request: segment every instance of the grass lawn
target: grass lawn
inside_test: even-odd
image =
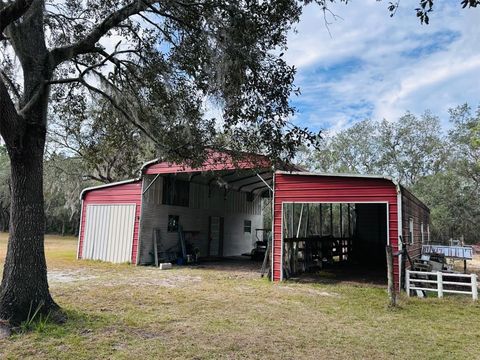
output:
[[[288,282],[273,284],[250,273],[239,271],[234,272],[185,267],[162,271],[149,267],[137,267],[75,260],[76,239],[47,236],[46,247],[51,291],[55,299],[67,312],[69,319],[64,326],[49,324],[43,329],[0,341],[0,359],[30,358],[41,359],[94,359],[107,358],[124,359],[171,358],[175,359],[250,358],[294,359],[298,358],[335,359],[480,359],[480,304],[474,304],[469,297],[448,297],[442,300],[432,298],[420,299],[402,297],[400,309],[392,310],[387,308],[386,292],[382,288],[348,284],[299,284]],[[6,235],[0,234],[0,263],[5,258]]]

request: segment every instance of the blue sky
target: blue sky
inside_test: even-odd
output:
[[[462,9],[458,0],[437,1],[429,25],[421,25],[415,15],[414,9],[418,6],[418,0],[407,0],[400,2],[400,8],[392,19],[387,10],[388,1],[364,0],[353,0],[346,4],[333,4],[330,9],[342,18],[335,20],[329,17],[329,30],[325,27],[324,15],[320,8],[312,5],[306,8],[301,21],[289,36],[289,48],[286,54],[286,60],[297,68],[296,84],[301,88],[301,95],[292,97],[291,101],[298,111],[293,121],[297,124],[315,130],[321,129],[336,132],[349,126],[353,123],[366,118],[395,120],[407,111],[420,114],[428,109],[440,117],[444,128],[448,128],[448,108],[467,102],[474,107],[480,104],[480,9]]]

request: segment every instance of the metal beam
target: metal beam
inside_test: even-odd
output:
[[[262,182],[266,183],[265,182],[265,180],[269,180],[273,179],[273,176],[272,178],[266,179],[261,178],[261,180],[258,180],[254,182],[241,185],[238,189],[238,191],[241,191],[241,189],[247,186],[254,185]]]
[[[236,173],[234,172],[220,176],[216,176],[212,177],[213,178],[209,180],[208,185],[210,185],[215,181],[219,179],[223,180],[224,182],[228,184],[228,181],[224,179],[224,177],[233,175]]]
[[[250,192],[252,193],[256,191],[257,190],[266,188],[267,187],[263,185],[261,186],[255,187],[255,188],[249,191]],[[269,185],[268,187],[270,190],[268,191],[271,191],[271,187]]]
[[[299,236],[301,226],[302,222],[303,212],[304,207],[304,203],[302,203],[301,206],[299,221],[296,234],[296,238],[300,237]]]
[[[156,181],[161,174],[157,174],[152,181],[145,189],[142,194],[143,196],[149,189]]]
[[[189,181],[192,181],[194,177],[195,178],[197,176],[201,175],[202,173],[203,172],[198,172],[196,173],[191,173],[189,177]]]
[[[233,181],[228,181],[228,184],[230,184],[243,181],[256,176],[257,174],[254,174],[247,176],[232,180]],[[268,174],[272,172],[270,171],[266,172],[263,172],[259,174],[261,175]]]
[[[270,190],[271,191],[273,192],[273,190],[271,186],[262,178],[260,174],[257,173],[257,175],[262,181]],[[272,178],[271,178],[267,180],[273,179],[273,175],[272,174]]]

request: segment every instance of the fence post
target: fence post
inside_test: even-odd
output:
[[[472,297],[474,301],[478,300],[478,296],[477,279],[477,275],[475,274],[471,274],[471,278],[472,292]]]
[[[441,272],[439,270],[437,273],[437,282],[438,298],[443,298],[443,276]]]
[[[397,297],[394,280],[393,251],[392,247],[389,245],[387,245],[386,248],[387,271],[388,287],[388,292],[390,304],[393,307],[397,305]]]
[[[411,297],[410,296],[410,270],[406,270],[406,288],[407,296]]]

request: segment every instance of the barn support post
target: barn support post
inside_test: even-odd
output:
[[[333,205],[334,204],[330,203],[330,235],[333,236],[334,236],[333,227]]]
[[[351,225],[351,206],[349,203],[347,207],[348,211],[348,232],[350,238],[352,236]]]
[[[295,203],[292,203],[291,205],[290,220],[290,224],[289,235],[291,231],[291,235],[293,238],[294,230],[294,219],[295,207]]]
[[[321,202],[319,205],[319,215],[320,221],[319,232],[320,238],[323,234],[323,206]]]
[[[340,229],[340,236],[342,239],[344,234],[343,229],[343,214],[342,203],[339,204],[340,208],[340,225],[339,223]]]
[[[306,204],[306,224],[304,233],[304,237],[307,237],[307,233],[309,229],[310,223],[310,205],[308,204]]]
[[[396,307],[397,305],[397,295],[395,289],[394,274],[394,270],[393,251],[392,246],[386,244],[387,273],[388,282],[388,286],[389,306],[392,307]]]
[[[344,256],[344,247],[345,243],[344,236],[344,231],[343,212],[343,207],[341,202],[339,205],[340,209],[339,215],[340,225],[339,223],[340,229],[340,239],[341,237],[340,244],[340,253],[339,260],[342,261],[345,259]]]

